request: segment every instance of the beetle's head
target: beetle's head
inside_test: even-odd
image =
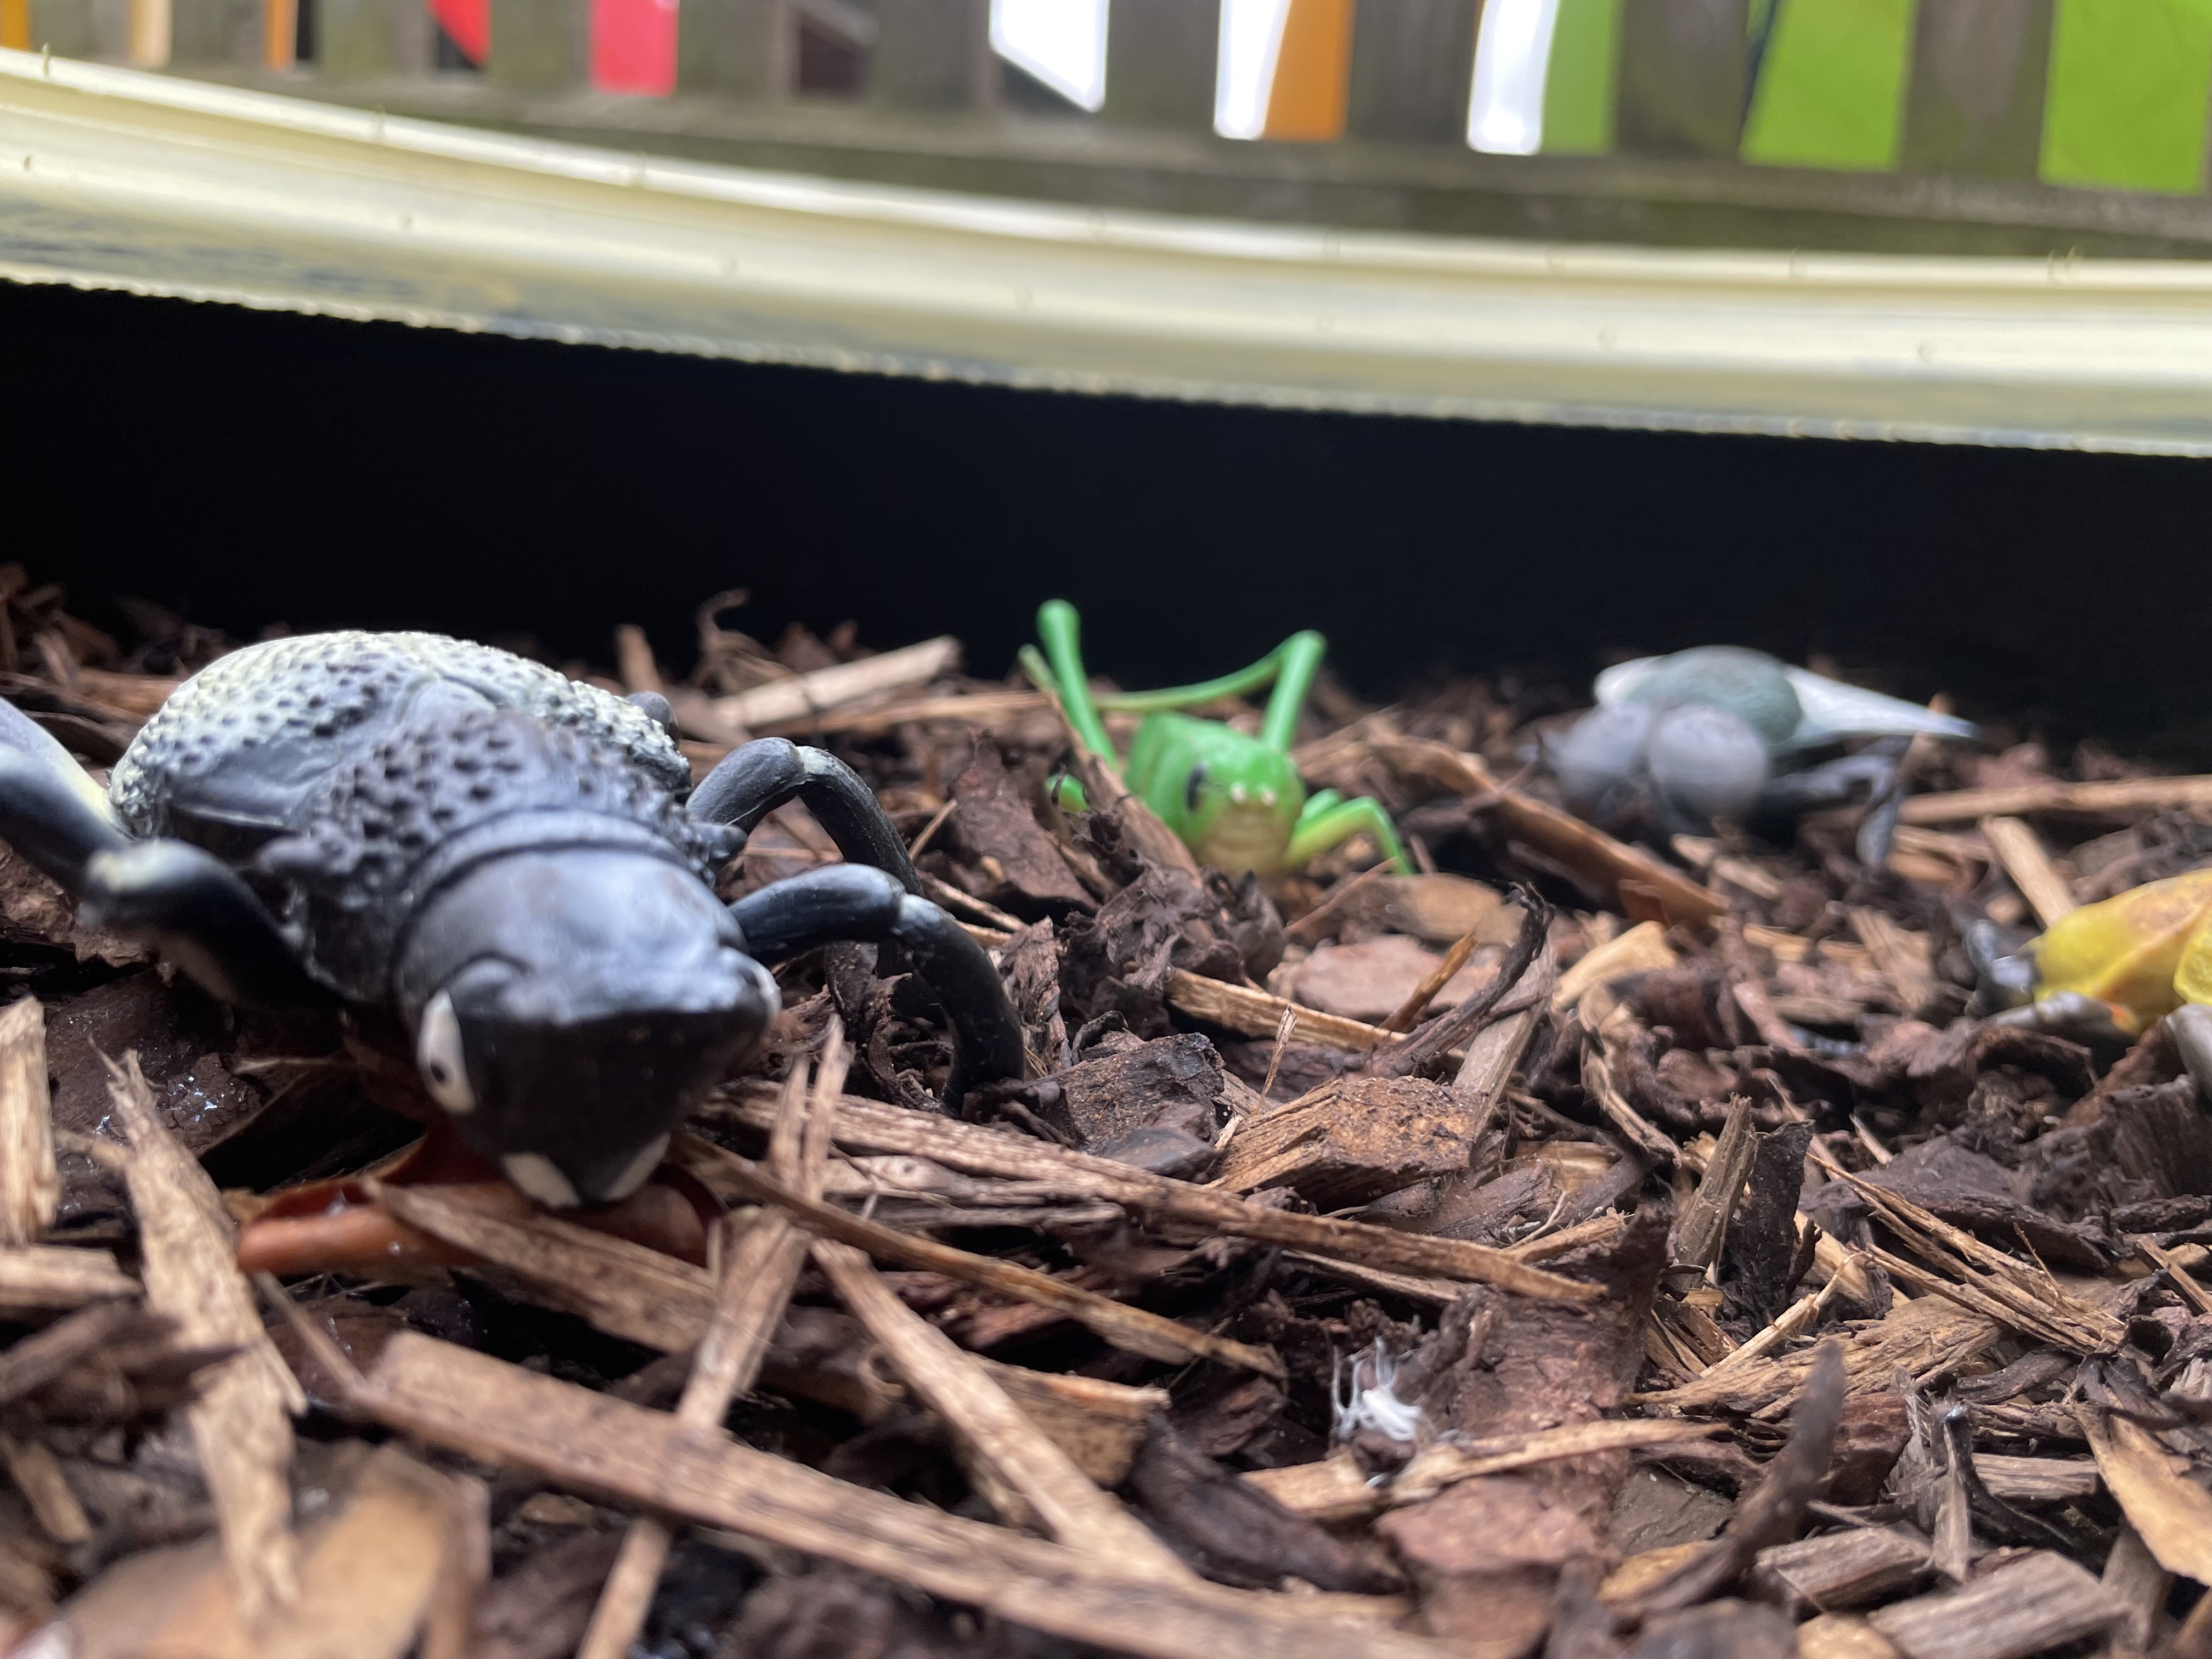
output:
[[[757,1040],[780,1006],[776,985],[766,969],[743,952],[738,928],[711,890],[689,872],[648,854],[602,848],[514,854],[478,866],[427,904],[413,928],[399,969],[399,1000],[415,1016],[416,1061],[426,1087],[466,1139],[528,1194],[554,1206],[612,1201],[636,1188],[657,1164],[678,1122]]]

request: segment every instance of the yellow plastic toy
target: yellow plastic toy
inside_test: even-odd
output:
[[[2185,1004],[2212,1005],[2212,868],[2151,883],[2075,911],[2057,922],[2032,945],[2037,1001],[2069,993],[2084,996],[2110,1007],[2115,1025],[2131,1036]]]

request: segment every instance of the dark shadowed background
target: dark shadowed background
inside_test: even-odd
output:
[[[1063,593],[1083,606],[1093,664],[1131,685],[1197,678],[1243,664],[1297,626],[1322,627],[1340,672],[1376,697],[1440,671],[1514,671],[1578,680],[1604,657],[1728,639],[1801,659],[1818,651],[1905,696],[1951,689],[1964,710],[2063,741],[2089,732],[2177,764],[2212,767],[2212,466],[2200,461],[1543,428],[1288,413],[1029,393],[732,364],[0,284],[0,454],[12,523],[5,555],[69,586],[80,611],[100,620],[112,593],[141,594],[246,637],[269,623],[429,627],[482,636],[532,634],[554,655],[611,661],[610,624],[641,623],[672,669],[689,665],[696,602],[727,586],[753,594],[731,623],[769,640],[794,619],[822,630],[849,617],[877,647],[956,631],[981,674],[1006,668],[1041,598]]]

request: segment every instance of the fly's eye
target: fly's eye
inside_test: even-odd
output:
[[[473,1110],[477,1103],[465,1067],[460,1025],[449,993],[441,991],[424,1008],[419,1029],[416,1055],[419,1071],[432,1097],[447,1112],[459,1115]]]
[[[1202,763],[1193,767],[1188,777],[1184,793],[1187,811],[1194,812],[1198,808],[1202,788],[1208,775],[1207,768]]]

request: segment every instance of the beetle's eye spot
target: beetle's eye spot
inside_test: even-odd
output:
[[[453,1010],[450,994],[441,991],[423,1008],[417,1042],[417,1066],[434,1100],[448,1113],[465,1115],[477,1104],[466,1071],[459,1022]]]
[[[1194,811],[1198,809],[1200,793],[1207,775],[1207,768],[1202,763],[1193,767],[1188,777],[1185,790],[1186,810]]]

